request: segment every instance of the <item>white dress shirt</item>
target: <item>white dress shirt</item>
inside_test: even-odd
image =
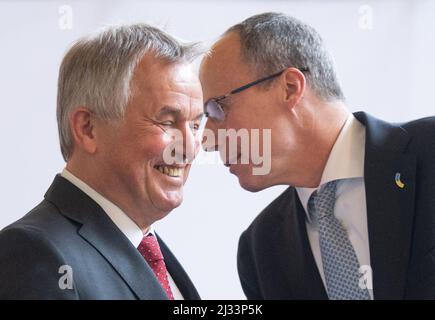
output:
[[[360,266],[370,266],[369,238],[368,238],[367,215],[364,175],[365,137],[365,127],[350,113],[331,151],[321,178],[321,181],[318,188],[305,188],[297,187],[296,190],[306,213],[306,225],[309,241],[314,258],[325,287],[326,285],[320,249],[318,228],[314,221],[311,220],[307,210],[308,202],[310,197],[313,192],[327,183],[334,180],[340,179],[337,185],[336,198],[334,213],[338,220],[342,222],[357,256]],[[366,279],[368,280],[366,284],[368,289],[372,288],[371,273]],[[373,300],[373,291],[369,290],[370,295]]]
[[[137,249],[144,236],[142,231],[120,208],[100,194],[84,182],[75,176],[65,168],[60,175],[69,181],[81,190],[97,203],[132,244]],[[175,300],[184,300],[183,296],[168,271],[168,281]],[[155,236],[153,226],[150,227],[145,235],[152,234]]]

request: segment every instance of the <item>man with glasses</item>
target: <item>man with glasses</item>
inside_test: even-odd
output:
[[[271,171],[266,175],[254,175],[255,161],[240,163],[240,158],[249,157],[238,147],[236,157],[227,157],[227,140],[204,144],[207,151],[219,151],[224,157],[223,161],[238,178],[241,186],[250,191],[259,191],[275,185],[289,185],[288,189],[262,211],[240,238],[238,254],[238,270],[242,286],[247,297],[251,299],[353,299],[358,300],[381,299],[435,298],[435,139],[435,118],[427,118],[399,125],[381,121],[363,112],[349,113],[332,62],[318,33],[311,27],[291,17],[277,13],[266,13],[251,17],[227,30],[212,48],[201,64],[200,77],[203,88],[208,130],[271,129]]]

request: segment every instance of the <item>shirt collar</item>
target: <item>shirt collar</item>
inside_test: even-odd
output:
[[[340,180],[358,178],[364,178],[364,172],[365,140],[365,127],[355,118],[353,114],[350,113],[331,151],[324,169],[319,186],[316,188],[310,188],[296,187],[296,190],[307,215],[308,221],[310,221],[307,208],[309,199],[312,193],[327,183],[334,180]]]
[[[144,234],[142,231],[131,218],[127,215],[117,206],[106,198],[100,194],[87,184],[77,177],[70,172],[65,168],[60,175],[69,181],[85,193],[99,205],[106,213],[113,222],[128,239],[137,249],[144,236]],[[151,234],[155,235],[153,226],[150,227],[145,235]]]

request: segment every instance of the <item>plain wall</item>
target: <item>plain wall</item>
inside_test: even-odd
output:
[[[56,173],[60,172],[64,165],[59,149],[55,115],[57,73],[62,56],[74,40],[107,24],[141,22],[157,24],[178,37],[191,41],[202,40],[209,44],[230,26],[251,15],[267,11],[280,11],[294,16],[314,26],[324,38],[334,58],[350,111],[364,110],[378,117],[395,122],[433,115],[435,111],[433,100],[435,67],[435,0],[358,1],[199,1],[0,1],[0,104],[1,112],[0,137],[1,155],[0,162],[1,228],[18,219],[40,202]],[[161,222],[156,223],[156,228],[183,264],[204,299],[244,299],[236,269],[236,254],[239,235],[260,211],[286,187],[279,186],[257,193],[250,193],[240,189],[236,177],[231,175],[223,165],[195,165],[186,186],[184,203]],[[65,29],[65,13],[72,8],[72,29]]]

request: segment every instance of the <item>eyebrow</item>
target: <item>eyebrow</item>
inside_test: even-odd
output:
[[[181,110],[178,108],[171,106],[166,105],[159,111],[158,116],[159,117],[163,117],[167,115],[171,115],[175,117],[173,118],[178,118],[180,115],[181,114]],[[202,111],[192,120],[197,120],[203,117],[204,116],[204,112]]]
[[[167,115],[171,115],[175,117],[179,117],[181,110],[178,108],[177,108],[170,106],[166,105],[159,111],[158,116],[158,117],[162,117]]]
[[[194,119],[195,120],[201,119],[205,114],[204,112],[200,112]]]

